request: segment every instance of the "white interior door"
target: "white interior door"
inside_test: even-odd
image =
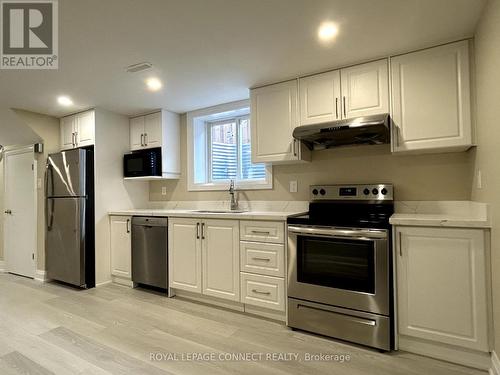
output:
[[[14,151],[6,153],[5,158],[5,191],[4,234],[4,247],[6,266],[8,272],[33,278],[35,274],[36,232],[35,170],[34,162],[34,155],[32,150],[26,150],[22,151]]]

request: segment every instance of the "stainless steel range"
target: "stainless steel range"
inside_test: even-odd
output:
[[[312,199],[308,215],[288,218],[288,326],[349,341],[388,351],[393,348],[393,324],[391,230],[389,219],[394,212],[392,185],[345,185],[311,186]]]

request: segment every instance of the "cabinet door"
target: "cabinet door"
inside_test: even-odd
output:
[[[77,131],[76,129],[77,137],[77,146],[80,147],[90,146],[95,144],[95,115],[94,111],[86,111],[88,112],[81,113],[77,115]]]
[[[200,234],[201,230],[201,221],[196,219],[180,218],[173,218],[169,220],[169,286],[175,289],[183,290],[200,293],[202,292],[201,238]]]
[[[448,149],[466,149],[471,146],[471,116],[469,60],[468,41],[459,42],[391,58],[392,94],[392,117],[395,128],[393,139],[393,151],[431,150]]]
[[[111,221],[111,271],[112,275],[124,278],[131,279],[131,217],[113,216],[110,221]]]
[[[251,90],[252,163],[269,162],[286,162],[300,160],[300,144],[294,140],[292,134],[294,129],[298,124],[297,91],[297,80],[290,81]]]
[[[144,132],[145,134],[144,125],[145,120],[144,116],[134,118],[130,119],[130,147],[132,151],[142,149],[144,142]]]
[[[334,121],[341,118],[341,109],[340,70],[324,73],[299,79],[300,125],[315,124]]]
[[[341,70],[342,111],[342,115],[344,119],[385,113],[389,113],[389,97],[388,64],[386,59],[347,68]]]
[[[487,279],[487,271],[485,253],[484,232],[480,230],[410,227],[398,227],[396,233],[397,284],[399,333],[405,335],[477,350],[488,351],[488,346]]]
[[[240,301],[240,283],[239,278],[240,274],[239,245],[239,223],[235,220],[206,220],[201,224],[203,225],[202,232],[203,294],[224,299],[236,301]]]
[[[144,117],[145,140],[146,148],[156,148],[162,146],[162,116],[161,112],[150,114]]]
[[[76,130],[76,116],[69,116],[60,119],[60,128],[61,146],[62,150],[72,149],[72,148],[76,147],[75,142],[74,134]]]

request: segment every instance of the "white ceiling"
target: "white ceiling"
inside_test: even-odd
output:
[[[0,71],[0,108],[20,108],[57,116],[88,107],[99,106],[125,114],[135,114],[158,108],[181,112],[247,98],[249,87],[294,77],[299,75],[471,36],[486,0],[208,0],[59,0],[60,69],[56,71]],[[327,47],[316,40],[317,26],[326,19],[338,23],[340,31],[335,43]],[[124,66],[148,60],[154,64],[154,72],[132,74],[124,72]],[[152,74],[164,80],[164,89],[158,93],[147,92],[142,81]],[[75,101],[75,107],[61,108],[56,102],[56,97],[62,94],[70,95]]]

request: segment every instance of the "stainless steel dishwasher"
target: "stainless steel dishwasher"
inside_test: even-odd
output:
[[[146,285],[164,289],[168,289],[168,219],[155,217],[132,217],[132,280],[134,283]]]

